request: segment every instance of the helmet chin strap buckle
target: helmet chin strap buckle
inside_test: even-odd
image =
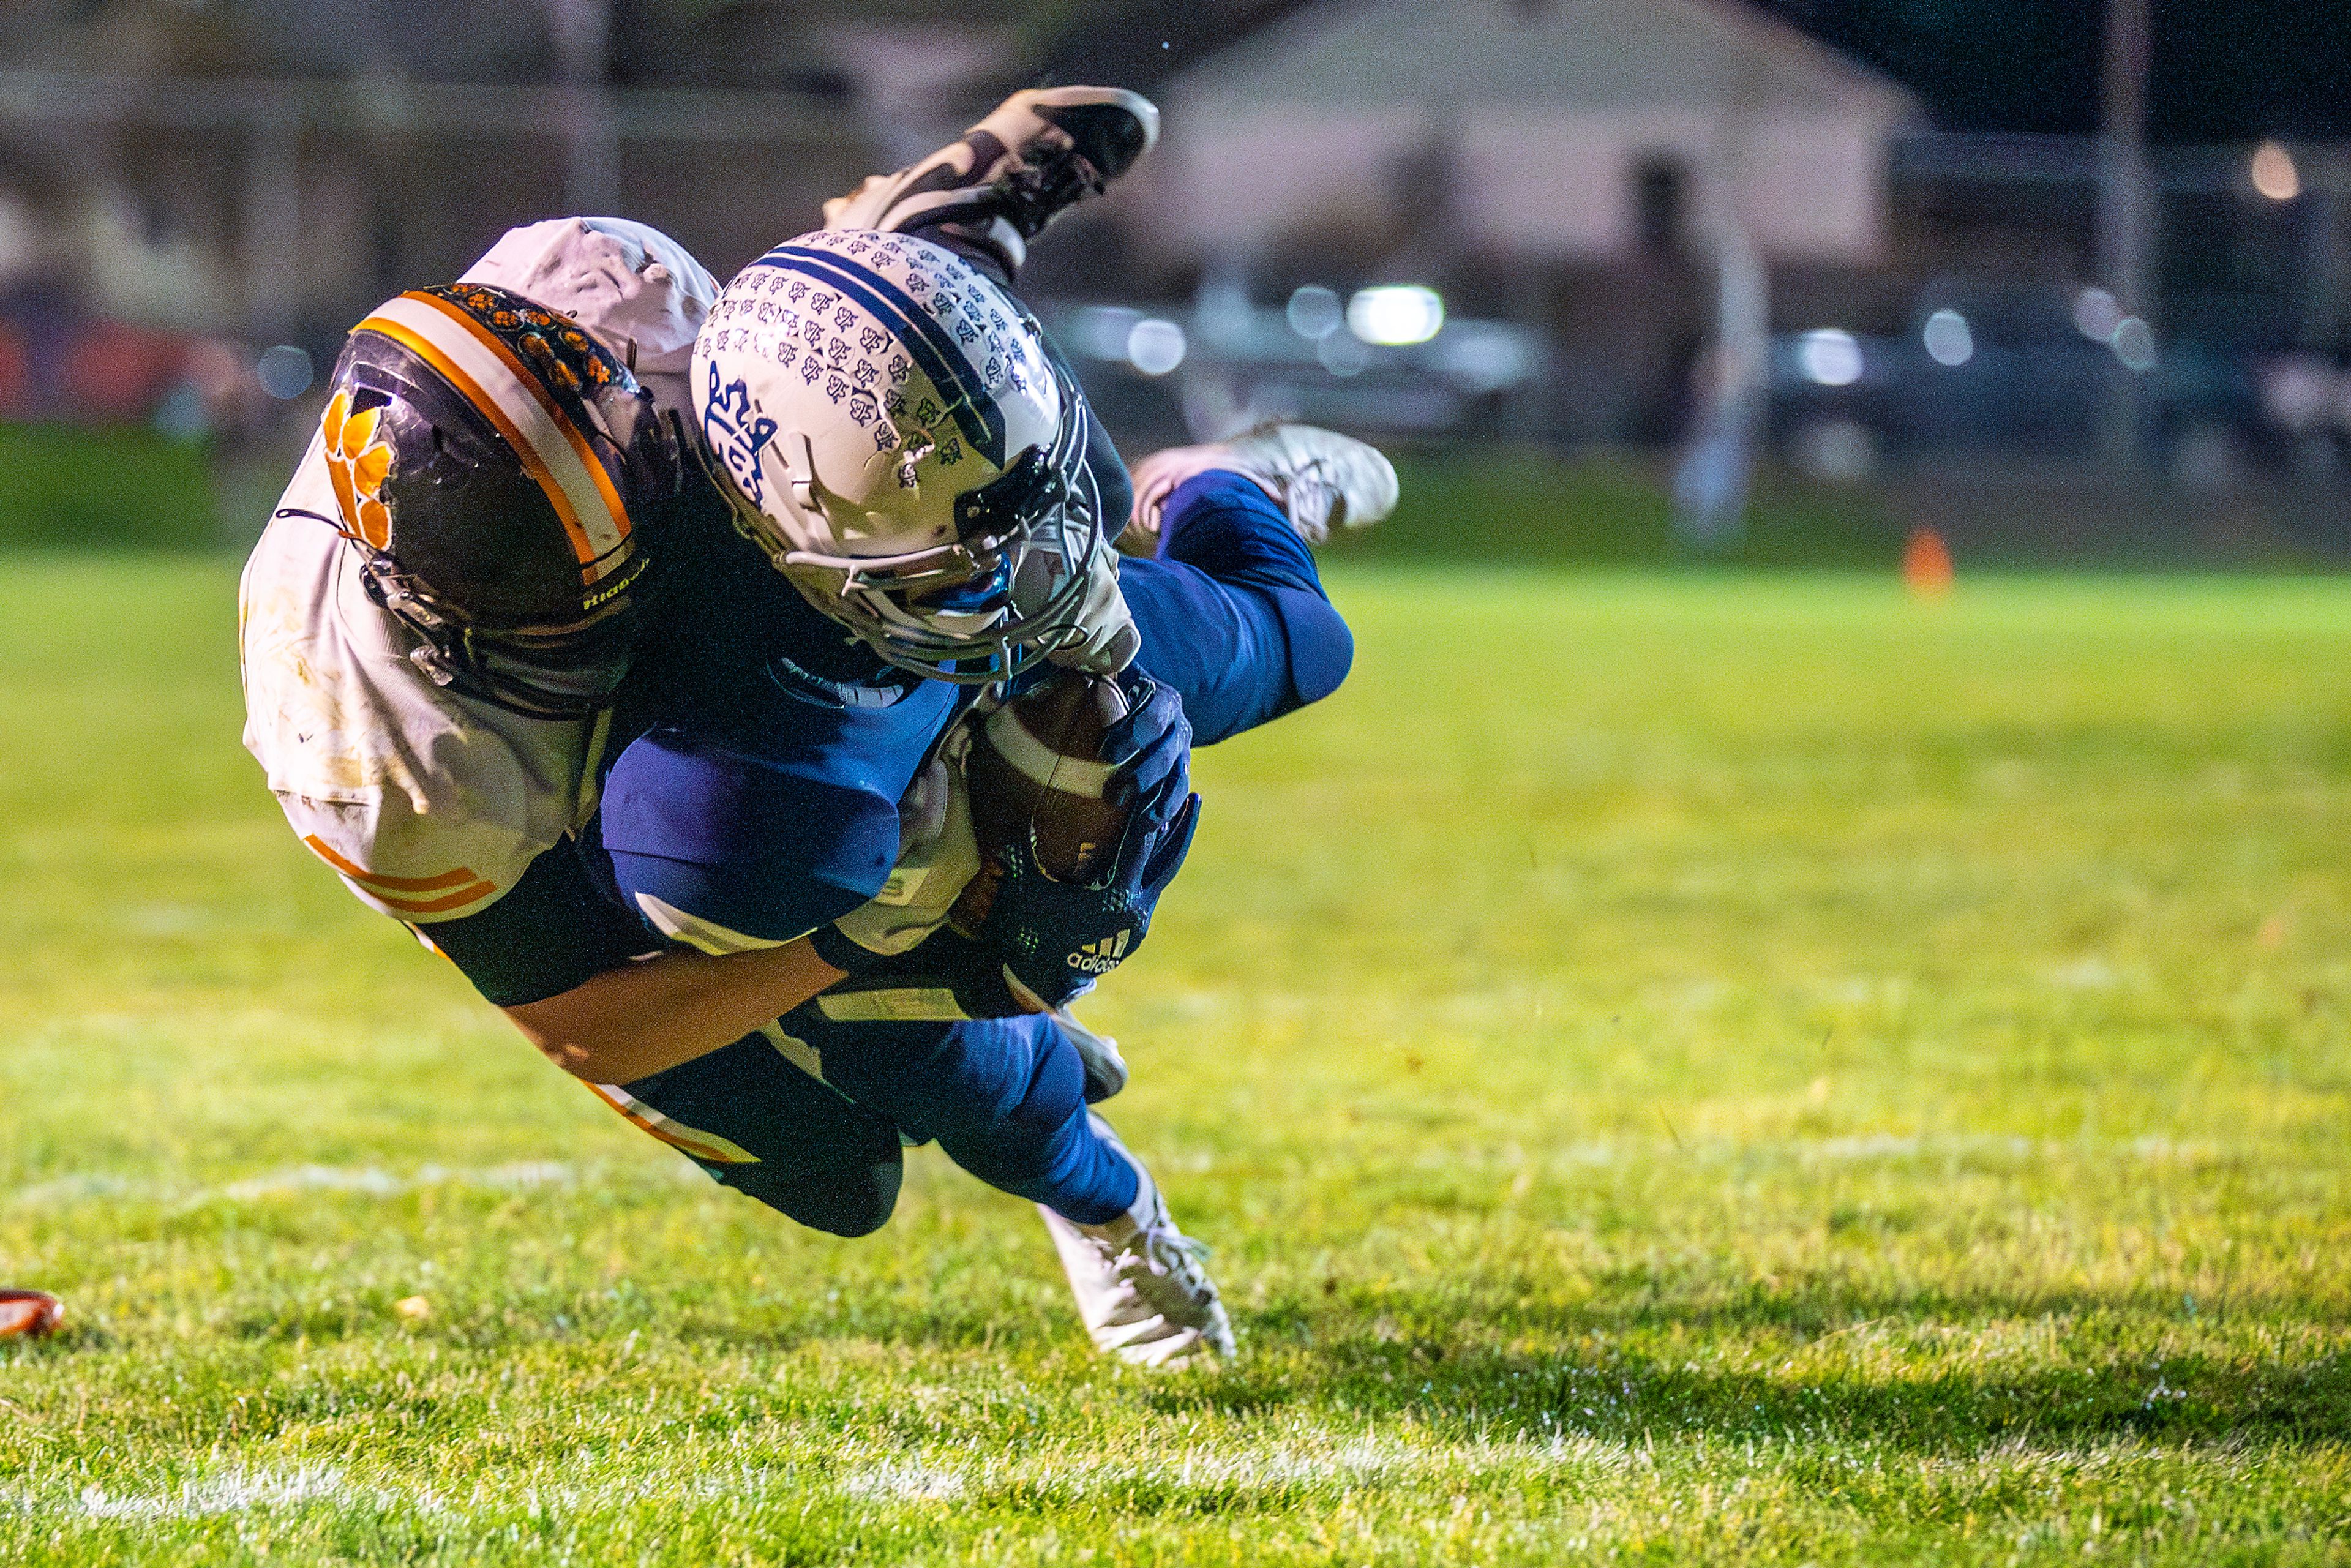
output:
[[[454,684],[456,674],[435,648],[428,643],[411,650],[408,658],[435,686],[446,688]]]

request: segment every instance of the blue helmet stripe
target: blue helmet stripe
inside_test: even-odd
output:
[[[931,315],[884,276],[828,251],[784,245],[752,264],[799,273],[841,291],[893,329],[922,370],[950,401],[950,410],[967,443],[999,467],[1005,462],[1006,427],[1003,413],[956,342]]]

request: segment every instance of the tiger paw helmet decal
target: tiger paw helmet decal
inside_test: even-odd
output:
[[[326,408],[321,433],[328,467],[346,535],[379,551],[389,548],[390,515],[380,493],[392,468],[393,449],[380,434],[381,408],[373,407],[352,414],[350,390],[338,391]]]

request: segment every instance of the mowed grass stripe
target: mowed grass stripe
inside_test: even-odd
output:
[[[1357,673],[1338,699],[1198,758],[1207,818],[1146,952],[1088,1006],[1137,1067],[1115,1114],[1208,1241],[1250,1350],[1236,1367],[1172,1381],[1109,1369],[1084,1350],[1034,1217],[921,1151],[893,1225],[858,1243],[815,1237],[705,1183],[542,1064],[450,971],[345,894],[287,835],[237,742],[232,569],[215,563],[8,557],[0,601],[0,1273],[68,1294],[74,1333],[0,1354],[0,1558],[13,1562],[1228,1563],[2346,1561],[2351,1539],[2351,894],[2340,871],[2351,789],[2351,586],[2316,580],[1975,579],[1930,606],[1876,579],[1520,574],[1348,564],[1332,580],[1360,636]]]

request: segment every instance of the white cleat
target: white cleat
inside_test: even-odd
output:
[[[1379,450],[1353,438],[1310,425],[1275,422],[1226,441],[1163,450],[1141,460],[1132,470],[1134,502],[1123,546],[1155,549],[1166,498],[1185,481],[1209,471],[1235,472],[1257,483],[1282,507],[1300,536],[1311,544],[1323,543],[1332,528],[1364,528],[1389,517],[1398,501],[1399,483],[1391,463]]]
[[[1015,92],[958,141],[893,173],[870,176],[853,192],[823,204],[825,228],[909,232],[939,226],[958,240],[993,252],[1008,275],[1018,273],[1027,247],[1063,210],[1090,195],[1099,195],[1156,142],[1159,110],[1143,95],[1115,88],[1074,86]]]
[[[1133,1166],[1138,1176],[1138,1195],[1128,1212],[1102,1225],[1078,1225],[1039,1205],[1072,1289],[1081,1318],[1097,1349],[1134,1364],[1163,1370],[1235,1355],[1235,1338],[1216,1286],[1200,1265],[1205,1248],[1178,1230],[1151,1176],[1099,1113],[1088,1113],[1093,1131]]]

